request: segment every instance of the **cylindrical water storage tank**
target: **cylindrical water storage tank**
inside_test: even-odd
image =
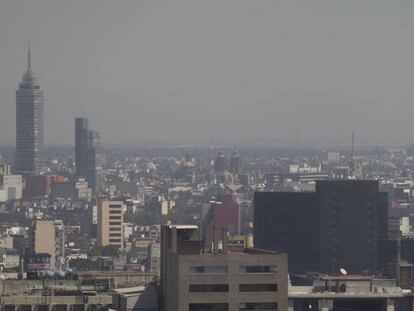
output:
[[[252,234],[249,234],[245,236],[245,248],[253,248],[253,238]]]

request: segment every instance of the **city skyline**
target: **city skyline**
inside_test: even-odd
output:
[[[414,1],[405,0],[203,0],[71,0],[17,0],[0,2],[0,311],[279,311],[414,311],[414,145],[412,116],[414,112],[414,40]]]
[[[414,79],[411,57],[414,51],[414,45],[408,38],[414,28],[411,3],[404,1],[381,1],[361,3],[353,1],[315,1],[304,3],[300,1],[262,1],[253,5],[246,1],[232,1],[195,3],[191,1],[144,1],[137,3],[126,2],[122,5],[108,3],[80,2],[49,6],[42,0],[38,4],[26,3],[27,13],[18,21],[10,18],[16,12],[23,12],[19,1],[2,4],[0,30],[3,40],[0,65],[3,69],[0,79],[0,144],[14,144],[13,90],[21,68],[21,51],[27,37],[32,37],[36,58],[36,71],[48,95],[45,104],[45,142],[49,145],[73,145],[72,122],[75,117],[86,115],[101,133],[105,143],[138,144],[147,142],[206,143],[215,142],[255,143],[288,145],[294,142],[297,128],[299,144],[348,144],[350,131],[355,130],[359,145],[411,144],[412,86]],[[210,27],[210,20],[217,21]],[[40,26],[36,20],[44,20]]]

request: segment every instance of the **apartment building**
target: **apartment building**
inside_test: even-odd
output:
[[[99,199],[98,208],[98,217],[97,221],[98,229],[98,243],[103,246],[112,245],[118,248],[118,249],[122,249],[124,240],[123,234],[124,212],[124,205],[122,201],[117,201],[106,199]]]

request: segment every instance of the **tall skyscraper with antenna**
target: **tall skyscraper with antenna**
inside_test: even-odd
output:
[[[44,94],[31,68],[31,56],[30,43],[29,41],[28,50],[27,70],[22,79],[16,92],[16,155],[14,172],[22,174],[27,173],[39,173],[43,170],[44,164],[44,153],[43,149],[44,141],[43,114],[43,108]]]

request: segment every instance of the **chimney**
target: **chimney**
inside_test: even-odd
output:
[[[228,250],[228,231],[227,227],[223,227],[222,230],[222,243],[223,247],[222,250],[223,254],[227,254]]]
[[[219,252],[219,245],[218,241],[219,237],[219,230],[214,224],[213,226],[213,252],[214,254],[218,254]]]

